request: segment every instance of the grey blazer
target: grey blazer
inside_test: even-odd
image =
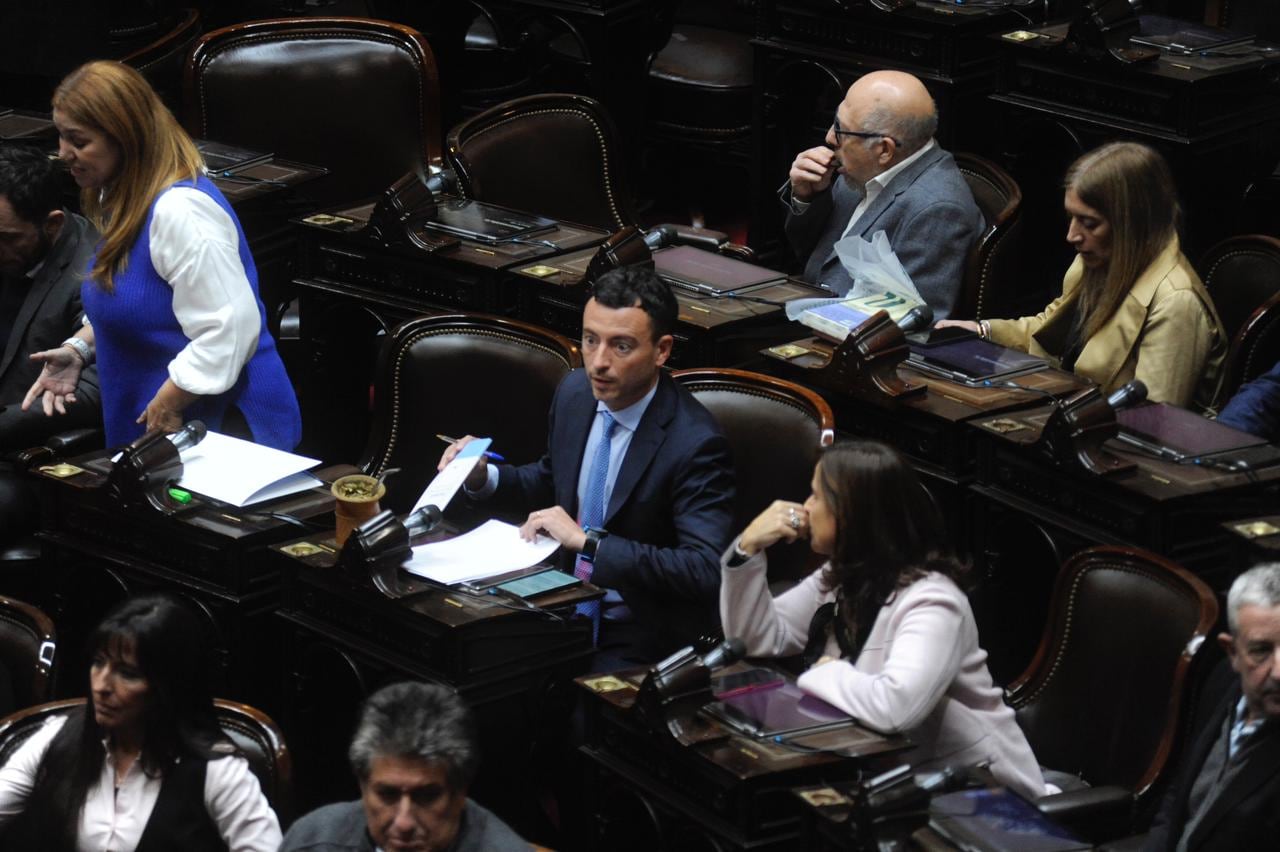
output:
[[[77,401],[69,406],[66,415],[45,416],[38,406],[27,412],[21,411],[20,406],[27,391],[40,373],[41,365],[28,359],[31,352],[55,348],[78,329],[83,314],[80,295],[81,287],[99,237],[89,223],[78,215],[68,212],[62,231],[33,280],[13,322],[13,327],[0,362],[0,452],[9,452],[37,445],[49,435],[76,428],[100,426],[101,416],[96,367],[91,366],[82,373],[76,393]]]
[[[936,146],[895,177],[855,225],[854,232],[868,240],[878,230],[885,230],[892,248],[937,319],[948,318],[955,306],[962,282],[967,254],[985,229],[985,220],[951,154]],[[818,195],[800,212],[790,198],[789,185],[784,188],[783,201],[789,210],[784,229],[795,253],[805,261],[803,279],[843,296],[854,284],[833,250],[864,194],[842,179],[836,179],[829,190]]]

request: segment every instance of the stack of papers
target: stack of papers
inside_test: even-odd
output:
[[[321,483],[305,471],[320,464],[320,460],[301,456],[210,431],[200,443],[182,454],[183,474],[178,484],[186,490],[239,507],[275,499],[312,488]]]
[[[496,520],[490,520],[468,533],[448,540],[413,547],[412,559],[402,567],[408,572],[445,585],[453,585],[517,571],[541,563],[559,548],[558,542],[548,536],[540,535],[531,543],[520,538],[518,527]]]

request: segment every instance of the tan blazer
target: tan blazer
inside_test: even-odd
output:
[[[1211,410],[1219,392],[1229,341],[1208,294],[1188,259],[1181,253],[1176,235],[1136,281],[1115,314],[1087,341],[1075,365],[1075,372],[1110,392],[1136,377],[1147,385],[1149,400]],[[1039,315],[1012,320],[990,320],[991,340],[1058,363],[1058,353],[1051,353],[1041,344],[1065,338],[1068,313],[1057,313],[1080,282],[1085,267],[1078,256],[1064,276],[1062,295],[1049,304]]]

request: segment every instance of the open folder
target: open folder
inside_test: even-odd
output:
[[[200,443],[182,454],[183,474],[178,484],[186,490],[239,507],[279,498],[317,486],[321,482],[305,471],[320,464],[319,460],[297,455],[210,431]]]

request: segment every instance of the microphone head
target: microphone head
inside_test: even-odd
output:
[[[1116,390],[1107,398],[1107,402],[1113,409],[1118,410],[1132,407],[1146,400],[1148,392],[1145,383],[1138,379],[1134,379]]]
[[[909,333],[931,326],[933,319],[933,310],[926,304],[921,304],[910,309],[897,323],[904,333]]]
[[[672,245],[676,237],[676,232],[674,228],[668,225],[661,225],[644,232],[644,241],[651,251],[654,251]]]
[[[189,449],[199,444],[206,436],[208,431],[206,425],[201,420],[192,420],[185,424],[182,429],[168,437],[179,452]]]
[[[746,655],[746,644],[739,638],[734,637],[727,639],[714,648],[703,657],[703,662],[708,669],[719,669],[737,662]]]

